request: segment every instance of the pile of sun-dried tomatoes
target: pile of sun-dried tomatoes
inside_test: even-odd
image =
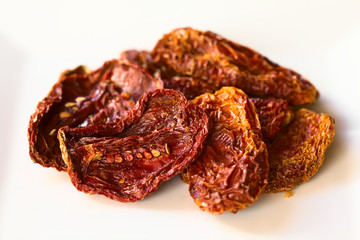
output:
[[[189,191],[195,202],[202,210],[217,214],[227,211],[236,212],[254,203],[263,192],[275,192],[288,191],[310,179],[323,163],[325,151],[334,138],[334,121],[328,114],[320,114],[297,106],[313,104],[319,94],[315,87],[298,73],[278,65],[253,50],[223,38],[213,32],[203,32],[189,28],[181,28],[163,36],[151,52],[132,50],[123,52],[120,58],[105,62],[99,69],[92,71],[83,66],[63,72],[51,91],[38,105],[35,113],[31,117],[28,130],[31,159],[45,167],[53,167],[60,171],[67,171],[74,186],[81,191],[93,194],[97,193],[122,202],[132,202],[140,200],[154,192],[161,183],[179,174],[184,181],[189,184]]]

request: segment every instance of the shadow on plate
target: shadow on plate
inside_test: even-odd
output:
[[[209,214],[209,217],[216,218],[216,220],[223,224],[238,230],[238,231],[257,234],[258,235],[269,234],[279,232],[285,227],[292,215],[292,211],[291,210],[294,203],[291,198],[286,200],[284,197],[284,193],[277,193],[275,194],[262,194],[260,198],[252,205],[243,210],[239,211],[235,214],[228,212],[218,216]]]

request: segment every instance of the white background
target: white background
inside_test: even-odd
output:
[[[359,111],[360,73],[360,1],[196,1],[63,1],[0,1],[0,89],[1,95],[0,146],[1,150],[0,167],[0,239],[199,239],[360,239],[360,115]],[[253,48],[281,65],[294,69],[309,79],[319,89],[321,96],[312,109],[330,114],[336,121],[336,135],[333,143],[327,152],[325,162],[317,174],[307,183],[295,189],[293,197],[286,199],[283,193],[263,195],[254,205],[236,214],[227,213],[219,216],[200,211],[191,198],[184,183],[177,177],[165,183],[152,195],[143,201],[126,204],[110,200],[102,196],[91,196],[77,191],[72,185],[66,173],[44,168],[32,162],[28,154],[27,126],[30,115],[34,112],[37,102],[44,98],[62,71],[83,64],[95,69],[107,60],[118,57],[121,51],[131,48],[150,50],[161,36],[175,28],[189,26],[202,30],[211,30],[223,36]]]

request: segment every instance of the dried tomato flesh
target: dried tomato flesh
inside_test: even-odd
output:
[[[182,76],[189,76],[195,79],[203,79],[207,81],[209,85],[213,85],[217,90],[223,86],[233,86],[241,89],[250,96],[259,97],[272,97],[285,99],[292,105],[310,104],[318,97],[318,92],[313,85],[299,74],[289,69],[282,67],[277,64],[272,62],[265,57],[251,49],[225,39],[218,35],[209,31],[203,32],[189,28],[181,28],[173,31],[165,35],[158,42],[152,52],[155,65],[163,65]],[[204,92],[200,87],[198,96]]]
[[[289,106],[286,100],[281,99],[267,98],[263,99],[257,98],[251,98],[251,100],[255,106],[257,110],[262,130],[262,136],[264,140],[268,140],[272,139],[279,133],[280,129],[291,121],[292,117],[292,111],[291,106]]]
[[[64,126],[63,122],[68,120],[66,118],[62,118],[61,113],[65,111],[65,104],[68,102],[73,102],[79,96],[88,95],[95,84],[89,77],[88,70],[84,67],[81,66],[73,70],[66,71],[61,75],[59,81],[55,84],[50,92],[38,105],[35,113],[31,116],[28,129],[28,137],[30,149],[30,155],[33,161],[40,164],[45,167],[54,167],[59,170],[64,170],[66,166],[65,165],[61,158],[61,154],[56,136],[56,131],[57,127]],[[78,115],[83,119],[90,115],[86,112],[79,111]],[[70,106],[68,112],[71,113]]]
[[[190,194],[194,198],[195,202],[202,210],[217,214],[220,214],[226,211],[236,212],[252,204],[260,195],[267,183],[268,167],[266,144],[261,140],[261,130],[260,123],[253,104],[244,92],[233,87],[224,87],[213,94],[204,94],[190,101],[205,110],[210,119],[210,128],[208,137],[202,154],[182,173],[182,177],[189,185]]]
[[[123,52],[119,58],[123,61],[128,62],[139,65],[145,68],[156,78],[161,78],[164,83],[164,88],[173,89],[177,90],[181,92],[185,95],[188,100],[193,99],[198,96],[204,93],[214,93],[219,88],[206,79],[200,78],[195,78],[191,76],[182,75],[167,67],[163,64],[155,64],[152,57],[150,52],[146,51],[129,50]]]
[[[163,89],[147,93],[139,100],[135,107],[116,123],[97,124],[74,128],[64,127],[59,130],[58,136],[63,157],[68,167],[67,170],[73,183],[78,190],[88,193],[101,194],[113,199],[123,202],[132,202],[140,200],[154,192],[160,184],[174,176],[184,169],[198,156],[201,151],[207,135],[209,121],[207,116],[202,109],[188,102],[181,92],[173,90]]]
[[[303,108],[296,111],[292,122],[284,128],[274,140],[268,146],[270,171],[269,169],[269,183],[266,187],[265,192],[275,192],[288,191],[294,188],[300,184],[308,181],[318,170],[322,164],[324,159],[325,151],[332,141],[335,133],[334,128],[334,121],[328,114],[318,114],[312,111]]]
[[[30,148],[30,155],[33,161],[40,164],[45,167],[53,167],[60,171],[66,170],[66,165],[62,159],[57,138],[57,132],[60,127],[65,126],[75,127],[78,126],[84,126],[94,123],[115,121],[136,104],[135,103],[145,92],[157,89],[162,87],[162,81],[155,79],[138,66],[122,63],[118,60],[107,61],[101,68],[93,72],[89,72],[85,67],[79,67],[73,70],[64,72],[60,77],[59,81],[55,84],[50,92],[38,105],[35,112],[30,119],[28,131],[28,137]]]
[[[139,51],[139,50],[132,49],[134,50],[129,50],[125,51],[120,54],[120,61],[132,64],[136,64],[142,67],[147,70],[152,74],[154,74],[158,71],[160,66],[156,66],[153,61],[151,54],[151,52],[143,50]]]

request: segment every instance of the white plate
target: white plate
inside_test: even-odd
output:
[[[360,168],[359,164],[360,148],[359,108],[360,72],[360,5],[358,1],[303,1],[295,3],[291,1],[257,1],[252,3],[236,1],[136,1],[124,3],[117,1],[103,1],[96,3],[69,0],[52,3],[48,1],[9,1],[0,10],[1,151],[0,170],[0,239],[128,239],[290,239],[360,239]],[[96,68],[109,59],[118,57],[120,52],[130,48],[151,49],[162,35],[177,27],[190,26],[203,30],[210,30],[255,49],[279,64],[296,70],[311,80],[321,93],[319,101],[311,108],[319,112],[328,113],[336,119],[336,133],[335,140],[326,154],[325,162],[317,174],[307,183],[295,189],[291,198],[284,198],[284,194],[265,194],[252,206],[235,214],[228,213],[218,216],[200,211],[191,198],[186,185],[177,177],[163,184],[153,195],[142,201],[131,204],[124,204],[99,196],[91,196],[77,191],[70,182],[67,174],[32,163],[28,154],[27,127],[30,114],[35,110],[36,105],[48,92],[63,70],[83,64]]]

